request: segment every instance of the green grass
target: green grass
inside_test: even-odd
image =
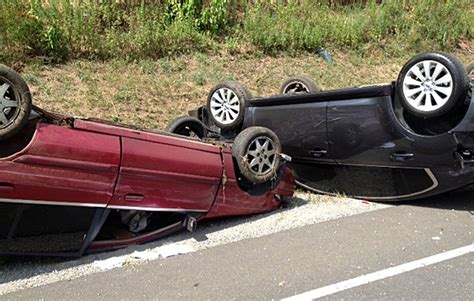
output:
[[[155,1],[142,1],[140,5],[125,4],[138,1],[104,1],[100,4],[91,0],[79,1],[57,0],[3,0],[0,12],[0,62],[11,63],[38,57],[47,62],[62,62],[73,59],[105,60],[120,59],[130,61],[161,58],[193,53],[206,53],[247,54],[255,57],[264,54],[295,54],[307,51],[313,52],[318,48],[356,50],[362,55],[378,48],[397,57],[407,51],[442,50],[454,50],[461,40],[471,41],[473,37],[474,14],[470,0],[384,0],[378,5],[375,0],[332,1],[324,0],[315,1],[213,0],[166,0],[157,5]]]
[[[244,21],[244,32],[258,48],[270,53],[282,51],[314,50],[319,47],[335,47],[365,50],[369,47],[373,46],[394,48],[399,51],[406,49],[419,51],[429,49],[453,49],[461,39],[471,39],[474,16],[469,9],[469,0],[448,1],[426,0],[418,1],[396,0],[388,0],[379,5],[369,0],[367,5],[359,5],[339,7],[335,8],[309,2],[302,5],[295,2],[284,7],[277,6],[270,8],[257,6],[249,11],[249,15]]]

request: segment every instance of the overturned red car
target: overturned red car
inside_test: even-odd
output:
[[[292,196],[295,187],[293,175],[285,167],[286,156],[282,155],[278,139],[270,130],[258,127],[251,128],[234,141],[232,146],[224,142],[206,141],[164,132],[149,131],[99,120],[75,118],[52,114],[32,106],[30,93],[26,84],[16,72],[0,65],[0,254],[79,256],[87,252],[115,249],[128,245],[147,242],[184,228],[193,231],[198,220],[213,217],[252,214],[271,210],[277,207],[281,196]]]

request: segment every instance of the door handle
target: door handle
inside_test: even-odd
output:
[[[391,159],[397,161],[404,161],[413,160],[415,156],[413,153],[411,153],[404,151],[398,151],[396,152],[391,154]]]
[[[316,158],[320,158],[326,156],[327,154],[327,150],[323,149],[315,149],[311,151],[309,151],[309,153],[310,155]]]
[[[9,183],[0,183],[0,192],[9,192],[14,190],[14,185]]]
[[[144,195],[138,194],[127,194],[124,196],[124,200],[126,201],[133,202],[140,202],[144,200]]]

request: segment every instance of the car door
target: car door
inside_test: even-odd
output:
[[[77,130],[66,127],[40,123],[29,146],[22,151],[12,156],[0,160],[0,199],[4,202],[11,200],[25,203],[98,207],[105,207],[112,197],[120,160],[120,142],[119,137]]]
[[[335,192],[339,186],[335,177],[334,162],[327,140],[327,93],[319,92],[317,93],[276,96],[254,100],[248,105],[244,120],[244,127],[255,126],[264,126],[274,131],[280,139],[283,152],[293,157],[289,167],[293,170],[296,179],[300,184],[322,192]]]
[[[115,136],[76,130],[66,127],[40,123],[30,143],[24,150],[0,160],[0,254],[47,254],[77,256],[81,254],[94,235],[94,226],[98,226],[100,218],[106,213],[104,209],[112,197],[120,163],[120,138]]]
[[[451,135],[423,136],[415,134],[402,125],[395,113],[390,95],[379,96],[333,101],[328,104],[328,135],[331,152],[338,165],[336,173],[343,192],[351,196],[381,199],[389,199],[413,197],[435,188],[438,184],[435,176],[431,170],[432,166],[440,166],[452,164],[452,154],[455,147],[455,141]],[[375,87],[374,93],[378,92]]]
[[[274,131],[279,138],[282,145],[283,152],[292,156],[293,162],[302,161],[331,161],[329,151],[327,139],[326,112],[327,101],[318,101],[315,96],[306,96],[306,98],[299,96],[282,96],[281,99],[278,97],[272,97],[270,102],[266,102],[262,100],[253,101],[247,108],[244,121],[244,127],[255,126],[261,126],[266,127]]]
[[[219,147],[210,145],[194,140],[170,136],[149,134],[145,140],[128,137],[122,137],[122,163],[114,196],[108,208],[138,210],[198,212],[205,212],[210,209],[215,199],[216,194],[223,172],[221,152]]]

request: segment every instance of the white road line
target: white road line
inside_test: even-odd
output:
[[[474,244],[463,247],[417,260],[376,272],[364,275],[351,279],[334,284],[323,287],[290,297],[281,300],[283,301],[293,301],[312,300],[334,294],[338,292],[373,282],[407,272],[444,261],[474,252]]]

